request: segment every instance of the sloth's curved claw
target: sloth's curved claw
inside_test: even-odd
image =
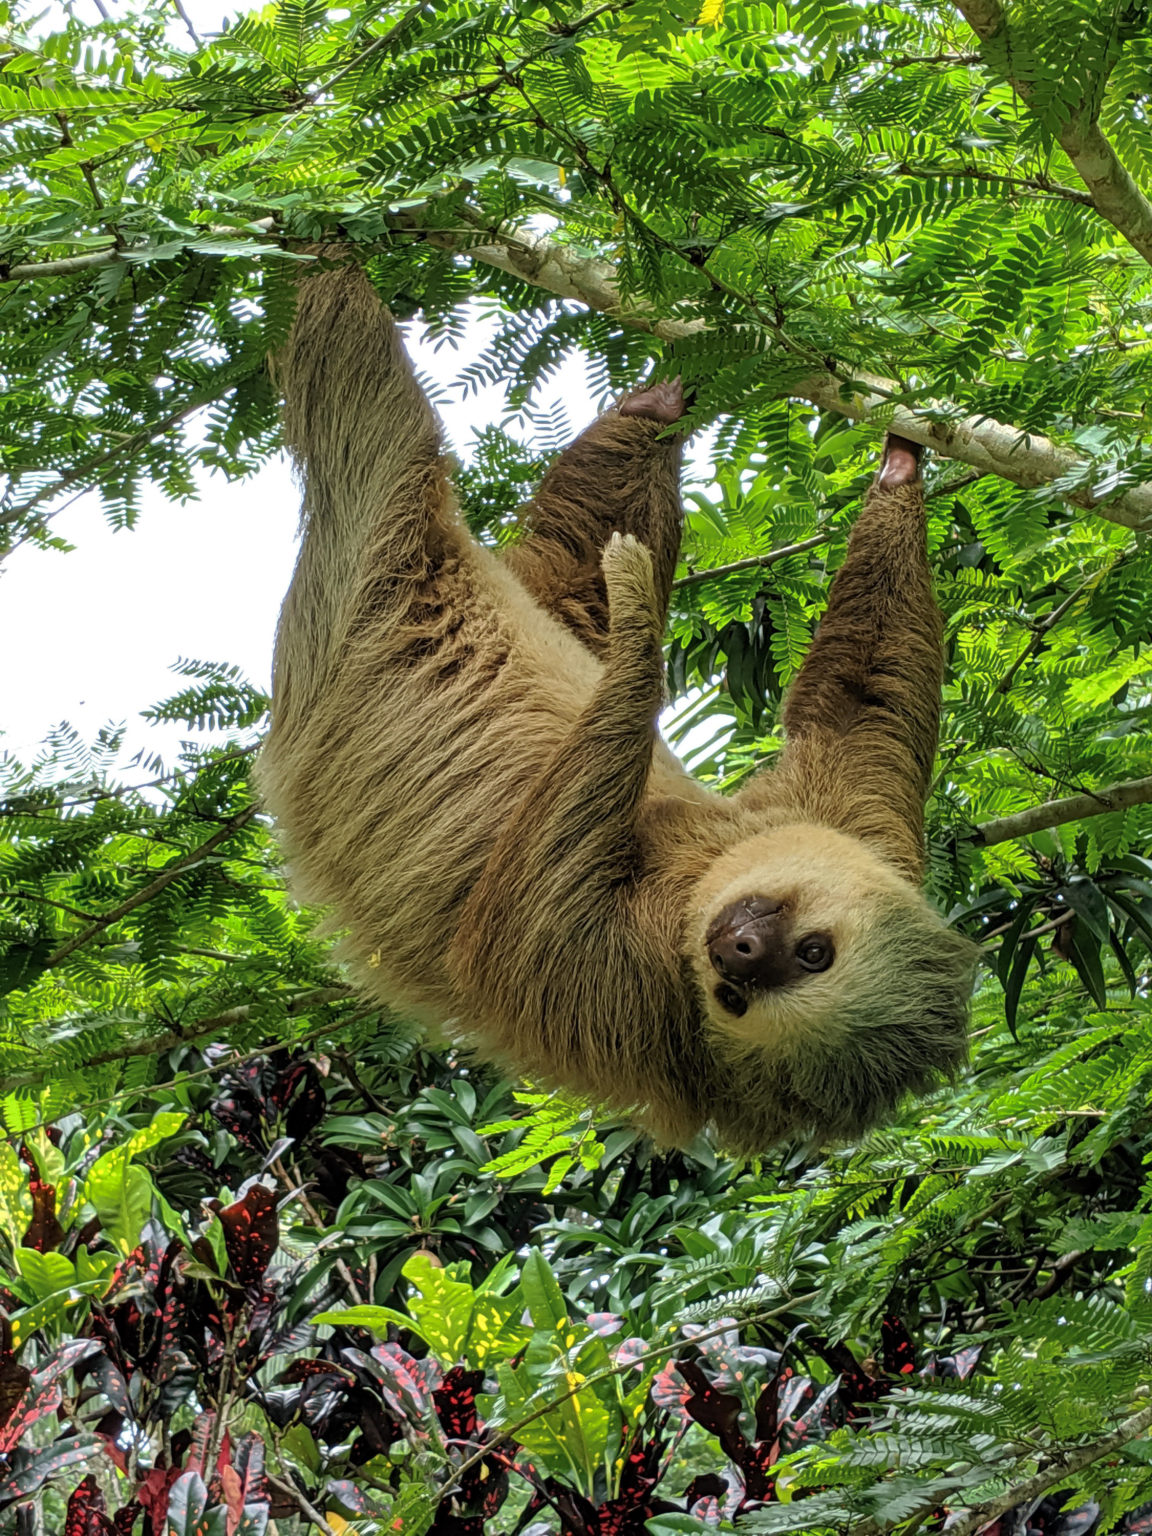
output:
[[[898,435],[889,433],[885,440],[882,462],[877,479],[877,486],[882,489],[890,489],[913,483],[920,477],[920,458],[922,451],[921,445]]]

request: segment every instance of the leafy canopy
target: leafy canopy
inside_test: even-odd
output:
[[[33,766],[6,762],[0,811],[0,1237],[6,1286],[0,1356],[0,1533],[29,1499],[71,1536],[116,1529],[285,1532],[297,1521],[473,1536],[536,1520],[569,1536],[694,1533],[720,1521],[767,1531],[938,1529],[1077,1533],[1147,1529],[1152,1159],[1152,853],[1147,516],[1152,20],[1137,1],[661,3],[277,3],[201,37],[197,18],[158,0],[97,22],[0,7],[0,536],[52,544],[54,510],[93,487],[113,520],[131,523],[142,483],[193,496],[205,469],[243,477],[277,449],[277,413],[265,360],[290,323],[293,271],[318,241],[353,245],[391,305],[451,341],[483,310],[501,316],[497,339],[460,384],[502,383],[515,416],[479,436],[460,489],[477,534],[498,542],[555,442],[549,381],[575,350],[605,399],[655,366],[684,373],[712,467],[689,491],[689,523],[668,635],[673,740],[689,739],[694,771],[729,786],[778,749],[777,704],[810,638],[889,420],[930,441],[930,544],[950,647],[941,753],[930,812],[931,892],[986,950],[969,1077],[856,1149],[789,1149],[748,1168],[719,1164],[708,1145],[660,1156],[585,1107],[510,1089],[434,1053],[348,993],[311,918],[288,904],[248,774],[267,701],[231,668],[193,661],[158,716],[188,724],[184,753],[118,778],[116,731],[89,746],[62,729]],[[1014,821],[1037,803],[1134,779],[1133,791]]]

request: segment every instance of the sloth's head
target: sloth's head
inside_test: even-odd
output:
[[[708,1033],[729,1071],[748,1074],[748,1093],[764,1099],[758,1110],[749,1102],[749,1122],[758,1117],[764,1131],[739,1133],[754,1138],[815,1133],[826,1138],[853,1137],[890,1111],[906,1091],[921,1092],[954,1071],[965,1060],[967,1015],[975,964],[975,946],[948,928],[911,883],[858,840],[814,823],[781,827],[736,846],[713,864],[695,891],[689,941],[690,959],[703,994]]]

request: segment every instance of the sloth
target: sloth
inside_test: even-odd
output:
[[[937,742],[943,635],[928,566],[917,448],[891,436],[810,650],[784,701],[785,746],[778,765],[727,797],[693,779],[657,735],[664,693],[663,630],[681,534],[677,382],[644,387],[601,417],[559,457],[521,518],[520,537],[505,553],[481,545],[465,528],[454,501],[438,421],[415,377],[392,318],[360,266],[327,264],[301,278],[294,329],[272,364],[284,401],[285,438],[303,483],[303,544],[276,635],[272,722],[258,768],[261,792],[280,829],[295,895],[327,908],[355,982],[369,996],[424,1023],[507,1070],[581,1095],[640,1124],[665,1144],[686,1145],[706,1127],[732,1152],[757,1153],[785,1139],[850,1140],[957,1070],[964,1058],[975,949],[943,923],[922,894],[923,812]]]

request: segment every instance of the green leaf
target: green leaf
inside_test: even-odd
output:
[[[526,1258],[520,1275],[520,1285],[528,1311],[534,1325],[537,1329],[550,1331],[566,1324],[568,1319],[567,1306],[559,1286],[547,1262],[538,1249],[533,1249]]]

